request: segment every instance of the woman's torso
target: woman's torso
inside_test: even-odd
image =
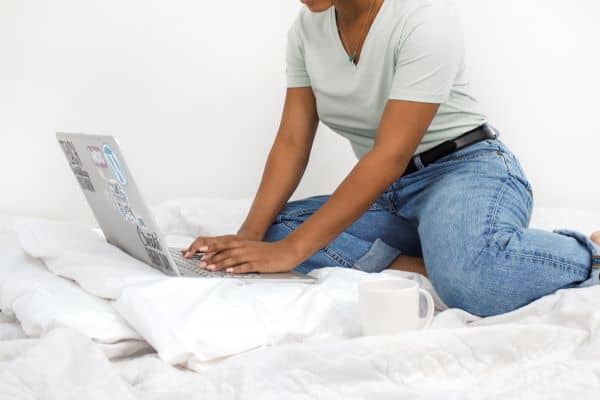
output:
[[[385,0],[366,36],[357,66],[351,63],[339,37],[333,7],[321,13],[312,13],[307,10],[301,12],[292,29],[296,29],[305,71],[315,95],[318,114],[321,122],[349,140],[357,157],[361,158],[372,146],[386,102],[390,97],[408,101],[440,102],[440,108],[415,153],[420,153],[444,141],[455,137],[486,122],[486,117],[478,111],[477,102],[472,95],[464,62],[464,51],[462,47],[462,32],[453,9],[448,7],[445,0]],[[431,43],[441,36],[440,43]],[[456,37],[446,39],[449,34]],[[451,49],[438,48],[444,46]]]

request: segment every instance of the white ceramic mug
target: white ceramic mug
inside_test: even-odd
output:
[[[359,308],[360,318],[363,334],[368,336],[377,335],[392,335],[403,331],[427,328],[432,322],[434,314],[434,303],[431,294],[422,288],[413,280],[395,278],[366,281],[359,284]],[[420,298],[424,297],[427,303],[427,311],[424,318],[419,318]]]

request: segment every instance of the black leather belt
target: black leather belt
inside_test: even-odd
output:
[[[490,128],[486,123],[453,139],[445,141],[438,145],[413,157],[411,160],[402,176],[407,175],[418,170],[417,164],[414,158],[420,158],[420,162],[424,167],[440,158],[445,156],[470,145],[485,139],[494,139],[498,136],[495,131]]]

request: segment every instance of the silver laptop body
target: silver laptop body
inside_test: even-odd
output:
[[[183,258],[179,249],[169,248],[150,211],[143,200],[116,140],[111,136],[63,133],[57,133],[56,137],[107,241],[135,258],[168,275],[177,276],[212,278],[221,277],[241,279],[247,282],[255,281],[292,282],[314,283],[317,279],[297,272],[264,274],[253,273],[236,275],[223,272],[213,272],[197,268],[201,252],[190,259]]]

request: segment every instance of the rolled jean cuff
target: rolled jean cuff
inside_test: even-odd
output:
[[[579,232],[567,229],[556,229],[552,232],[572,237],[576,239],[581,243],[587,247],[590,252],[591,256],[591,263],[593,268],[600,268],[600,245],[598,245],[585,235]]]
[[[366,272],[380,272],[388,267],[401,253],[401,251],[388,245],[381,239],[377,238],[373,243],[367,252],[356,261],[353,266],[356,269]]]
[[[569,236],[574,238],[587,247],[591,254],[591,268],[589,277],[584,281],[576,285],[575,287],[586,287],[600,284],[600,246],[593,242],[591,239],[579,232],[567,229],[556,229],[552,232],[564,235]]]

